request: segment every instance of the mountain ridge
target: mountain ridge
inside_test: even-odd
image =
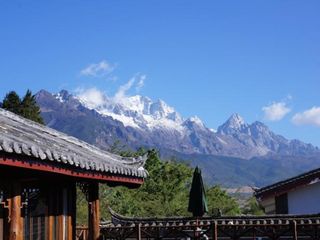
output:
[[[126,103],[104,101],[115,101],[102,95],[98,101],[99,105],[87,105],[83,100],[64,90],[54,94],[41,89],[36,95],[36,99],[41,109],[41,114],[48,126],[78,138],[106,150],[110,150],[114,145],[119,143],[123,146],[133,149],[141,147],[158,149],[162,157],[166,159],[174,158],[185,162],[193,166],[201,166],[207,184],[219,184],[230,187],[247,186],[262,186],[320,166],[320,154],[318,148],[297,140],[289,140],[272,132],[265,124],[257,121],[249,124],[244,121],[239,114],[234,114],[215,131],[207,127],[198,117],[184,118],[177,112],[163,101],[156,101],[156,105],[149,97],[137,96],[131,98],[134,109],[128,109]],[[130,119],[132,125],[126,123]]]
[[[117,130],[109,138],[116,138],[132,147],[137,147],[136,144],[152,147],[171,149],[183,153],[190,154],[194,153],[235,157],[246,159],[257,157],[277,155],[294,156],[299,156],[320,155],[320,150],[316,147],[298,140],[289,140],[282,136],[274,133],[263,123],[256,121],[250,124],[246,123],[242,117],[236,113],[232,115],[227,121],[217,128],[216,133],[206,126],[200,118],[196,117],[184,118],[172,107],[167,104],[162,100],[153,101],[148,97],[138,95],[130,97],[118,101],[103,95],[96,105],[80,95],[74,96],[64,89],[55,95],[43,90],[36,94],[37,101],[42,111],[47,124],[57,128],[66,128],[56,124],[52,112],[58,114],[59,108],[52,109],[53,106],[59,105],[60,107],[69,109],[71,111],[66,111],[66,116],[77,112],[82,116],[90,116],[103,122],[102,118],[108,119],[107,123],[116,126]],[[101,139],[98,132],[96,138],[99,139],[100,147],[106,148],[110,147],[110,139]],[[100,134],[108,138],[108,132]],[[51,108],[51,112],[47,110]]]

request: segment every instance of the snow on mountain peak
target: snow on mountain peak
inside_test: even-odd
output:
[[[174,108],[171,107],[167,105],[164,101],[160,100],[153,102],[150,106],[150,113],[155,119],[159,119],[168,117],[170,115],[175,112]]]
[[[179,113],[176,112],[174,108],[168,105],[163,100],[159,100],[154,103],[150,98],[139,95],[131,96],[126,96],[122,98],[109,97],[97,89],[89,89],[79,93],[76,97],[82,104],[90,109],[94,109],[101,114],[109,116],[122,122],[126,126],[130,126],[135,128],[148,129],[156,127],[159,128],[166,128],[180,130],[183,120]]]
[[[204,124],[201,119],[197,116],[192,116],[194,117],[190,117],[189,120],[190,121],[202,127],[204,127]]]
[[[150,98],[139,95],[134,95],[136,96],[133,96],[126,98],[126,100],[123,105],[125,105],[123,107],[129,110],[134,111],[140,114],[148,114],[151,103],[152,105],[152,101]]]
[[[218,131],[216,129],[210,128],[209,129],[212,133],[216,133]]]
[[[248,125],[240,115],[236,113],[235,113],[231,115],[231,116],[225,123],[218,128],[218,133],[223,134],[232,134],[236,132],[242,131],[244,129],[248,127]]]
[[[233,113],[235,114],[232,114],[230,118],[228,120],[231,125],[236,128],[241,126],[245,124],[245,122],[243,118],[237,113]]]
[[[59,102],[63,103],[71,96],[67,90],[61,90],[60,92],[53,95],[58,101],[59,99]]]
[[[122,95],[122,99],[117,101],[115,97],[108,97],[102,92],[96,89],[90,89],[87,91],[79,92],[75,97],[66,91],[61,91],[56,94],[52,94],[43,90],[36,94],[36,98],[39,102],[45,116],[50,117],[48,125],[61,124],[63,129],[65,122],[69,121],[70,126],[75,125],[74,131],[78,131],[77,116],[83,116],[85,124],[95,119],[98,127],[94,131],[95,137],[106,146],[113,140],[118,138],[127,142],[142,144],[148,146],[159,146],[164,149],[171,149],[175,151],[186,153],[197,153],[239,157],[249,159],[256,156],[271,156],[274,154],[300,156],[313,156],[320,154],[320,150],[312,145],[303,143],[296,140],[291,141],[283,137],[272,132],[267,126],[260,122],[255,122],[251,124],[247,124],[239,114],[233,114],[224,124],[219,127],[217,131],[207,128],[200,119],[196,116],[183,120],[179,114],[171,107],[161,100],[153,102],[152,99],[138,95],[134,96],[128,96]],[[100,127],[110,123],[111,125],[104,130]],[[110,137],[105,141],[100,141],[104,137]],[[86,130],[81,134],[88,134]],[[87,110],[89,109],[97,111],[96,112]],[[59,118],[63,121],[57,121]],[[100,134],[99,131],[105,131]],[[102,118],[103,114],[106,118]]]

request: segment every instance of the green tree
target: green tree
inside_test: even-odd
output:
[[[209,210],[208,214],[211,215],[216,215],[220,214],[227,215],[237,215],[241,213],[241,209],[240,209],[239,205],[235,199],[228,195],[226,191],[222,190],[219,186],[215,186],[208,189],[207,189],[206,193],[208,204]]]
[[[14,91],[10,91],[10,92],[6,94],[5,98],[3,100],[2,104],[2,108],[3,108],[16,114],[21,114],[21,100],[17,93]]]
[[[39,123],[44,124],[44,122],[40,114],[40,109],[36,102],[35,95],[32,95],[32,93],[29,89],[26,93],[22,100],[20,98],[16,92],[15,91],[11,91],[7,94],[3,100],[2,105],[1,107],[7,110],[24,117]]]
[[[125,187],[120,187],[110,188],[104,185],[101,186],[101,192],[102,216],[106,217],[107,215],[106,206],[109,206],[117,212],[124,215],[131,216],[163,216],[188,215],[187,209],[188,191],[190,184],[192,172],[191,168],[183,164],[174,162],[167,162],[161,161],[156,150],[150,150],[148,153],[148,158],[145,165],[149,175],[142,186],[137,189],[129,189]],[[139,155],[143,154],[146,150],[138,149]]]
[[[149,174],[142,186],[136,189],[131,189],[122,186],[114,187],[110,187],[106,184],[100,184],[100,193],[101,217],[105,219],[109,218],[108,205],[114,210],[119,213],[126,216],[153,217],[178,216],[192,216],[187,210],[193,170],[189,165],[175,161],[161,161],[157,150],[148,150],[140,149],[136,152],[129,152],[128,150],[116,151],[128,156],[135,156],[142,155],[147,152],[148,156],[145,167]],[[238,203],[224,191],[217,186],[214,187],[208,188],[207,193],[207,198],[209,209],[209,215],[213,214],[215,209],[221,209],[222,213],[226,215],[233,215],[241,213]],[[83,194],[78,196],[78,210],[77,215],[80,223],[86,223],[86,201],[83,200]]]
[[[110,188],[103,186],[101,194],[102,210],[107,204],[117,212],[124,215],[131,216],[151,216],[155,217],[172,216],[191,216],[187,209],[193,169],[185,164],[174,161],[161,161],[157,150],[149,150],[148,157],[145,166],[149,174],[144,183],[139,189],[130,189],[123,187]],[[215,186],[207,189],[207,198],[209,209],[209,214],[214,213],[214,209],[220,209],[224,215],[235,215],[241,213],[240,208],[235,199],[231,197],[219,187]],[[101,215],[107,217],[107,211]]]
[[[243,209],[243,213],[245,214],[252,215],[264,215],[264,212],[263,208],[258,202],[254,196],[252,196],[252,197],[248,199]]]
[[[32,95],[32,92],[29,90],[28,89],[25,95],[22,100],[21,105],[21,116],[39,123],[44,124],[44,122],[40,114],[40,109],[36,102],[35,95]]]

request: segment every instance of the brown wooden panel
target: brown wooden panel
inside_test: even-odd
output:
[[[54,187],[49,190],[48,192],[48,213],[47,220],[48,218],[47,233],[47,239],[49,240],[53,240],[55,235],[55,231],[54,233],[55,227],[55,217],[56,205],[56,201],[55,197],[56,193],[56,188]]]
[[[1,213],[0,220],[0,240],[3,240],[3,229],[4,231],[3,226],[3,217]]]
[[[39,215],[37,218],[36,216],[37,228],[37,239],[40,240],[41,240],[42,233],[43,229],[42,230],[43,225],[42,224],[41,218]]]
[[[63,212],[62,195],[62,189],[59,189],[58,192],[57,197],[58,209],[57,224],[56,228],[57,230],[56,234],[57,238],[57,240],[63,240]]]
[[[75,183],[71,183],[68,187],[68,218],[67,222],[68,230],[68,235],[67,239],[70,240],[74,239],[75,237],[75,233],[76,227],[75,223],[76,211],[76,187]]]
[[[20,226],[21,235],[20,239],[31,240],[37,239],[38,240],[46,239],[53,240],[70,240],[75,239],[75,228],[76,224],[75,220],[76,198],[76,189],[75,182],[68,178],[63,181],[59,179],[55,179],[52,185],[52,179],[47,178],[47,176],[41,176],[38,178],[30,178],[32,181],[23,182],[19,184],[20,190],[15,186],[11,186],[12,193],[9,194],[8,202],[5,204],[9,204],[10,216],[6,218],[3,218],[0,204],[0,240],[6,240],[17,239],[18,234],[9,234],[9,230],[13,230],[11,216],[17,212],[20,216],[20,221],[16,221]],[[35,198],[25,194],[26,189],[34,189],[40,189],[39,195]],[[8,231],[6,238],[1,237],[1,232],[4,230]],[[28,202],[28,205],[21,205],[26,199],[33,200]],[[11,220],[5,228],[3,223],[8,219]],[[18,196],[20,202],[14,202]],[[10,180],[10,182],[17,182],[17,180]],[[35,203],[31,207],[31,202]],[[14,195],[15,191],[18,195]],[[25,236],[22,235],[26,232]]]
[[[88,195],[89,199],[88,204],[88,218],[89,236],[89,240],[98,240],[100,236],[100,226],[99,228],[100,222],[100,213],[99,192],[99,183],[95,182],[96,183],[91,183],[89,184]]]
[[[48,215],[48,219],[47,234],[47,239],[49,240],[53,240],[54,228],[54,216],[50,215],[49,217]]]
[[[17,182],[16,182],[12,184],[9,199],[10,204],[9,207],[9,220],[10,218],[9,225],[9,240],[22,240],[23,238],[23,229],[21,213],[21,207],[20,209],[21,203],[21,184]]]

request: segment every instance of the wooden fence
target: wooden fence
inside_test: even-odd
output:
[[[179,239],[194,239],[198,240],[202,239],[219,240],[295,240],[320,240],[320,215],[299,216],[281,215],[276,216],[266,216],[258,217],[252,216],[230,217],[208,218],[199,219],[183,218],[147,219],[132,219],[115,217],[112,222],[102,224],[100,229],[101,233],[101,239],[114,239],[118,240],[131,239],[145,240],[160,239],[164,240]],[[84,229],[77,228],[79,232]],[[87,238],[78,238],[80,240]]]
[[[164,239],[201,239],[224,240],[255,240],[260,239],[280,240],[291,239],[296,240],[300,239],[307,240],[320,240],[320,215],[276,215],[254,216],[231,216],[209,217],[203,217],[199,219],[184,217],[158,218],[131,218],[119,215],[110,209],[112,221],[101,224],[101,235],[106,239]]]
[[[76,240],[88,240],[88,227],[86,226],[77,226],[76,229]]]
[[[296,240],[300,239],[309,240],[319,240],[319,230],[320,224],[301,223],[298,224],[296,221],[285,221],[282,223],[271,224],[266,222],[256,223],[246,223],[244,224],[240,222],[237,223],[231,222],[224,224],[220,224],[215,221],[212,222],[202,222],[198,224],[181,224],[154,225],[139,224],[130,226],[123,226],[105,227],[101,228],[101,234],[104,239],[173,239],[209,239],[216,240],[220,239],[231,240],[245,240],[268,239],[272,240],[287,239],[291,239]]]

